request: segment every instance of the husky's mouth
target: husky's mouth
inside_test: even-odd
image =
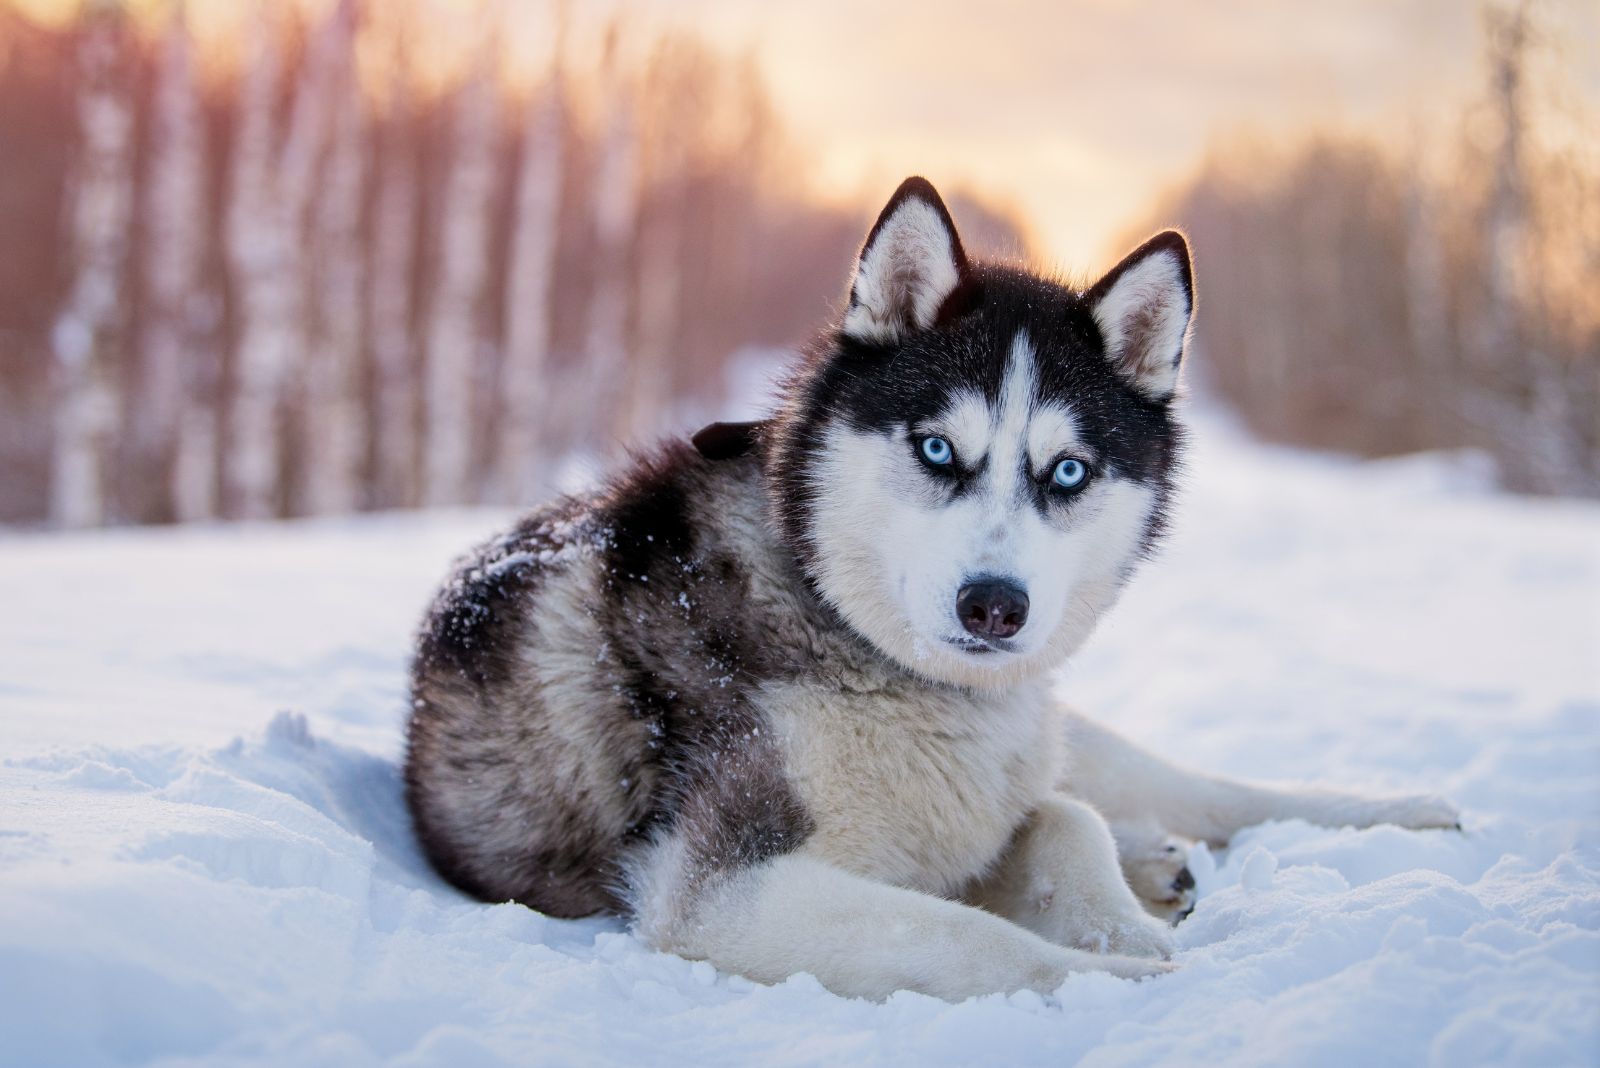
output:
[[[983,655],[997,653],[1010,653],[1015,652],[1013,644],[1007,641],[998,639],[986,640],[968,636],[944,638],[945,643],[954,646],[962,651],[976,655]]]

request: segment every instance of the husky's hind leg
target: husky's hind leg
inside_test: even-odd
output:
[[[1123,875],[1132,891],[1152,916],[1174,925],[1192,910],[1195,900],[1195,880],[1186,863],[1193,841],[1170,834],[1154,819],[1113,821],[1108,827],[1114,839]]]
[[[1058,944],[1096,951],[1165,958],[1173,952],[1172,935],[1165,925],[1147,914],[1118,866],[1118,850],[1104,819],[1085,803],[1061,795],[1046,799],[1027,819],[993,869],[966,895],[968,900]]]
[[[1374,797],[1310,787],[1276,787],[1239,783],[1174,765],[1076,713],[1065,713],[1067,758],[1059,788],[1090,803],[1114,826],[1128,826],[1131,835],[1152,824],[1169,834],[1222,846],[1240,829],[1270,820],[1299,818],[1319,825],[1364,827],[1386,822],[1412,829],[1459,827],[1459,813],[1450,803],[1434,795]]]

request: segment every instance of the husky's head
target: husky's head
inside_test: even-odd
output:
[[[1088,289],[1077,289],[1008,267],[968,261],[945,205],[927,180],[903,182],[871,230],[861,251],[842,322],[809,353],[768,436],[767,460],[782,528],[819,593],[854,629],[892,658],[933,679],[974,686],[1002,685],[1056,665],[1083,642],[1159,531],[1181,436],[1170,412],[1194,302],[1190,258],[1183,236],[1170,230],[1151,238]]]

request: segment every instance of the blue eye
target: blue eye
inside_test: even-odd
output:
[[[942,437],[930,436],[922,440],[919,447],[920,454],[925,461],[936,466],[942,466],[950,464],[953,458],[953,449],[949,442]]]
[[[1053,473],[1052,480],[1056,486],[1065,489],[1077,489],[1087,480],[1088,472],[1086,465],[1077,459],[1068,458],[1060,461],[1056,466]]]

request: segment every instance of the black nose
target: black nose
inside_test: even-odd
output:
[[[1027,619],[1029,601],[1025,591],[1010,583],[995,581],[981,581],[964,586],[958,593],[956,604],[957,613],[963,626],[969,633],[982,638],[1009,638],[1021,630]]]

